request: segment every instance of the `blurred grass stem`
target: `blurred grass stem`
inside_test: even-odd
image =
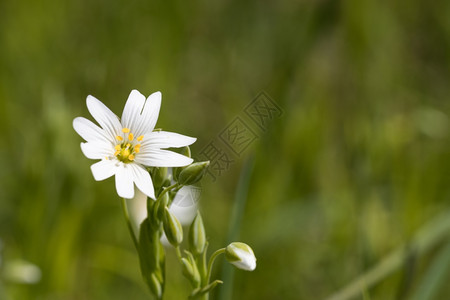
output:
[[[231,226],[230,226],[227,240],[227,244],[231,243],[232,241],[239,240],[240,229],[245,208],[248,192],[250,180],[253,168],[254,160],[253,156],[250,156],[244,164],[241,173],[236,190],[234,203],[231,215],[230,222]],[[227,283],[224,287],[220,289],[218,299],[223,300],[228,300],[232,299],[233,283],[234,270],[230,264],[224,264],[222,274],[223,281]]]
[[[368,289],[373,286],[399,268],[406,262],[412,253],[418,257],[424,254],[448,236],[450,229],[450,210],[436,217],[431,221],[422,227],[409,243],[404,244],[390,254],[370,270],[361,275],[348,285],[336,293],[330,296],[327,300],[349,300],[361,295],[363,291]]]

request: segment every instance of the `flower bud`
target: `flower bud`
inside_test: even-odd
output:
[[[180,173],[185,167],[175,167],[177,168],[173,168],[173,177],[175,181],[178,181],[178,177]],[[188,146],[182,148],[180,154],[181,154],[190,158],[191,156],[191,154],[190,147]]]
[[[181,243],[183,239],[183,232],[182,227],[180,223],[176,217],[171,213],[167,207],[165,207],[165,210],[163,222],[164,231],[169,242],[175,247],[179,246]]]
[[[162,297],[162,286],[155,273],[152,273],[148,282],[148,284],[152,292],[156,297],[157,299],[161,299]]]
[[[182,170],[178,176],[178,183],[182,184],[183,185],[191,185],[199,181],[204,175],[210,163],[209,161],[203,161],[205,162],[201,162],[193,163],[187,166]]]
[[[139,234],[138,252],[140,256],[141,269],[144,274],[149,274],[158,268],[159,253],[159,249],[158,240],[156,236],[155,228],[153,227],[151,222],[149,218],[146,218],[142,223],[140,227]]]
[[[167,177],[168,170],[167,167],[154,167],[151,175],[153,183],[155,190],[158,190],[163,184]]]
[[[171,185],[171,179],[172,179],[170,175],[169,175],[164,182],[163,181],[162,187],[167,187]]]
[[[202,218],[199,212],[197,212],[197,214],[192,223],[189,230],[189,242],[190,248],[193,253],[197,255],[203,253],[204,249],[205,249],[206,241],[205,229],[203,223]]]
[[[162,276],[165,260],[165,254],[160,241],[159,225],[157,229],[153,227],[148,218],[142,222],[140,227],[139,236],[138,250],[141,272],[147,284],[154,295],[159,299],[161,299],[164,287],[164,277]]]
[[[155,212],[154,218],[158,219],[159,220],[163,220],[164,218],[165,212],[165,208],[168,207],[169,203],[169,197],[168,193],[164,193],[164,194],[160,200],[156,202],[156,204],[154,210],[154,214]]]
[[[198,287],[200,283],[200,275],[197,267],[194,260],[193,262],[191,259],[183,258],[181,259],[182,267],[182,271],[184,276],[189,279],[192,284],[194,287]]]
[[[253,251],[247,244],[239,242],[234,242],[226,247],[225,255],[227,260],[236,267],[243,270],[249,271],[253,271],[256,267],[256,258]]]

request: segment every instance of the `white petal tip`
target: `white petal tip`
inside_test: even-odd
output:
[[[159,91],[152,93],[148,98],[148,99],[161,100],[162,96],[161,92]]]
[[[188,145],[190,145],[196,142],[197,140],[197,138],[191,137],[190,136],[190,140]]]
[[[79,120],[83,118],[81,117],[77,117],[73,120],[72,125],[73,127],[76,132],[78,133],[78,130],[80,126],[80,123],[83,121]]]
[[[147,194],[145,195],[149,197],[153,200],[156,200],[156,197],[154,191],[152,192],[147,191],[147,193],[145,193],[143,191],[140,192],[142,192],[145,194]]]
[[[87,104],[88,103],[94,101],[100,101],[94,97],[95,96],[89,95],[88,95],[86,99]]]
[[[90,166],[94,179],[97,181],[101,181],[106,179],[112,176],[114,176],[116,167],[111,161],[106,160],[102,160]]]
[[[146,96],[142,96],[144,95],[137,90],[138,89],[134,89],[130,92],[130,96],[133,96],[131,95],[135,96],[135,95],[144,97]]]
[[[117,187],[117,183],[116,185],[116,189],[119,196],[126,199],[130,199],[134,198],[135,193],[134,191],[134,187],[129,189],[127,189],[125,190]]]
[[[117,194],[121,197],[127,199],[133,199],[134,197],[134,193],[132,194]]]

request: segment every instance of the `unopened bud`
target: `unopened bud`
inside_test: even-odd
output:
[[[247,244],[239,242],[234,242],[226,247],[225,255],[227,260],[236,267],[243,270],[249,271],[253,271],[256,267],[256,258],[252,249]]]
[[[153,228],[149,218],[146,218],[141,224],[139,234],[138,252],[140,256],[141,269],[143,274],[149,274],[156,270],[158,266],[159,256],[160,255],[159,248],[159,240],[156,238],[154,228]]]
[[[168,171],[167,167],[154,167],[151,175],[153,183],[155,190],[158,190],[163,184],[167,177],[167,173]]]
[[[163,222],[164,231],[169,242],[175,247],[179,246],[181,243],[183,239],[183,232],[182,227],[180,223],[176,217],[171,213],[167,207],[165,207],[165,210]]]
[[[164,218],[165,212],[165,208],[168,207],[169,203],[169,197],[168,193],[164,193],[164,194],[161,199],[156,202],[155,211],[156,215],[154,216],[159,220],[163,220]]]
[[[178,181],[178,177],[180,173],[185,167],[175,167],[177,168],[173,168],[173,177],[175,181]],[[180,154],[181,154],[190,158],[191,156],[190,146],[186,146],[182,148]]]
[[[200,283],[200,276],[199,272],[195,263],[196,262],[186,258],[182,258],[181,260],[182,266],[182,271],[184,276],[189,279],[192,284],[194,287],[198,287]]]
[[[183,185],[191,185],[199,181],[204,175],[210,163],[209,161],[203,161],[205,162],[201,162],[193,163],[187,166],[182,170],[178,176],[178,183],[182,184]]]
[[[190,248],[193,253],[197,255],[203,253],[206,243],[206,238],[205,229],[203,223],[202,218],[199,212],[197,212],[197,214],[192,223],[189,230],[189,242]]]
[[[162,297],[162,286],[158,279],[157,275],[154,273],[152,273],[150,277],[149,284],[150,288],[152,292],[156,297],[157,299],[161,299]]]

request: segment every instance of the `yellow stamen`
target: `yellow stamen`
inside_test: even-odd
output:
[[[115,150],[119,151],[121,148],[121,144],[120,146],[119,144],[115,146]]]
[[[131,146],[130,142],[129,144],[128,142],[126,145],[127,148],[130,148]]]
[[[134,152],[136,153],[139,153],[140,151],[140,149],[138,148],[134,148]]]
[[[124,138],[120,136],[116,136],[116,139],[120,141],[124,140],[122,139]]]
[[[120,150],[116,150],[118,151],[115,151],[114,156],[117,156],[120,152]]]
[[[132,154],[128,156],[128,159],[131,161],[133,161],[135,158],[136,157]]]
[[[105,156],[105,160],[109,160],[108,156]]]
[[[138,141],[142,141],[144,137],[143,135],[139,136],[137,139]]]
[[[126,133],[130,132],[130,129],[128,128],[124,128],[123,127],[122,132]]]
[[[131,141],[134,139],[134,136],[131,132],[128,136],[128,140]]]

